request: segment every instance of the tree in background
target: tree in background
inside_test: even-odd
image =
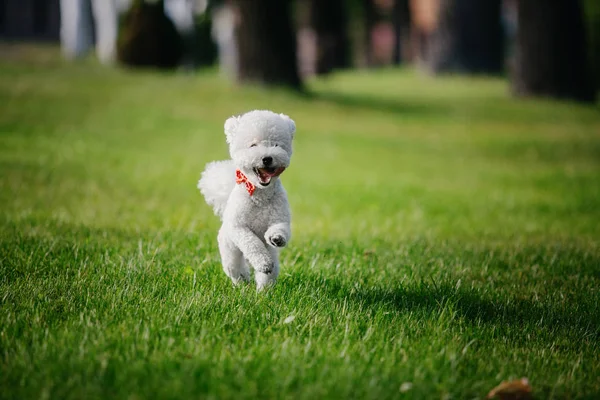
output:
[[[115,58],[115,50],[118,30],[117,11],[114,1],[98,0],[60,0],[61,23],[60,34],[63,54],[70,59],[84,56],[91,47],[95,45],[98,58],[103,64],[112,64]],[[0,1],[0,9],[4,7]]]
[[[178,67],[184,52],[182,40],[172,21],[166,16],[164,8],[164,0],[153,1],[135,0],[131,7],[125,15],[118,43],[118,57],[121,62],[129,66],[144,67],[173,68]]]
[[[512,79],[512,85],[514,93],[521,96],[544,96],[571,99],[581,101],[595,101],[595,93],[590,74],[587,56],[587,47],[581,2],[577,0],[528,0],[518,2],[518,26],[515,66]]]
[[[394,19],[394,12],[395,0],[362,0],[362,6],[363,22],[365,38],[365,51],[364,60],[367,67],[390,65],[393,61],[395,47],[397,46]]]
[[[296,52],[296,39],[290,13],[290,0],[236,0],[232,2],[239,12],[239,23],[237,27],[237,36],[239,63],[238,79],[242,82],[254,82],[268,84],[282,85],[298,89],[303,86],[298,71]]]
[[[600,90],[600,1],[596,0],[587,0],[584,2],[587,24],[589,41],[588,46],[590,58],[590,63],[593,74],[592,78],[594,79],[596,91]]]
[[[439,0],[437,26],[432,36],[426,64],[433,73],[450,72],[482,73],[491,74],[501,73],[504,69],[504,36],[501,19],[502,0]]]
[[[335,69],[344,68],[350,66],[349,45],[349,41],[347,33],[347,24],[348,20],[345,0],[310,0],[310,25],[314,31],[316,36],[316,51],[315,72],[318,74],[325,74],[329,73]]]
[[[395,30],[395,38],[396,36],[393,58],[394,64],[398,64],[411,58],[410,43],[411,20],[411,16],[409,4],[409,0],[395,0],[392,14],[392,18]]]
[[[411,17],[410,40],[413,60],[419,65],[425,66],[429,57],[431,44],[431,40],[438,24],[439,4],[439,0],[409,0],[409,5]]]
[[[362,0],[363,5],[365,44],[365,64],[369,67],[374,65],[374,54],[372,39],[372,32],[375,25],[378,19],[375,5],[373,0]]]

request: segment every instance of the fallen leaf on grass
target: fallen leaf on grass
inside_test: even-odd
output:
[[[295,317],[296,316],[291,315],[287,317],[283,322],[284,324],[288,324],[294,321]]]
[[[532,388],[527,378],[522,378],[518,380],[508,381],[503,382],[489,392],[486,398],[489,399],[512,400],[528,400],[532,398],[531,395]]]

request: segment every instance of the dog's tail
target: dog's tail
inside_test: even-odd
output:
[[[212,206],[215,214],[221,218],[223,214],[228,199],[235,185],[235,167],[232,160],[218,161],[209,163],[202,174],[197,186],[204,197],[208,205]]]

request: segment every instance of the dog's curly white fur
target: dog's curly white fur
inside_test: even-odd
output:
[[[256,285],[259,290],[275,282],[279,273],[279,250],[287,244],[291,237],[291,215],[286,193],[278,176],[289,166],[292,153],[292,142],[296,129],[294,121],[285,115],[263,110],[255,110],[239,116],[227,119],[224,126],[231,160],[211,162],[207,165],[198,183],[198,187],[209,205],[213,207],[215,214],[221,218],[223,224],[217,236],[223,269],[235,284],[250,279],[250,272],[246,260],[254,268]]]

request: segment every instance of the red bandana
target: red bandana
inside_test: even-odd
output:
[[[250,182],[246,176],[238,169],[236,171],[236,183],[239,184],[245,183],[246,189],[250,196],[252,196],[255,190],[256,189],[254,184]]]

